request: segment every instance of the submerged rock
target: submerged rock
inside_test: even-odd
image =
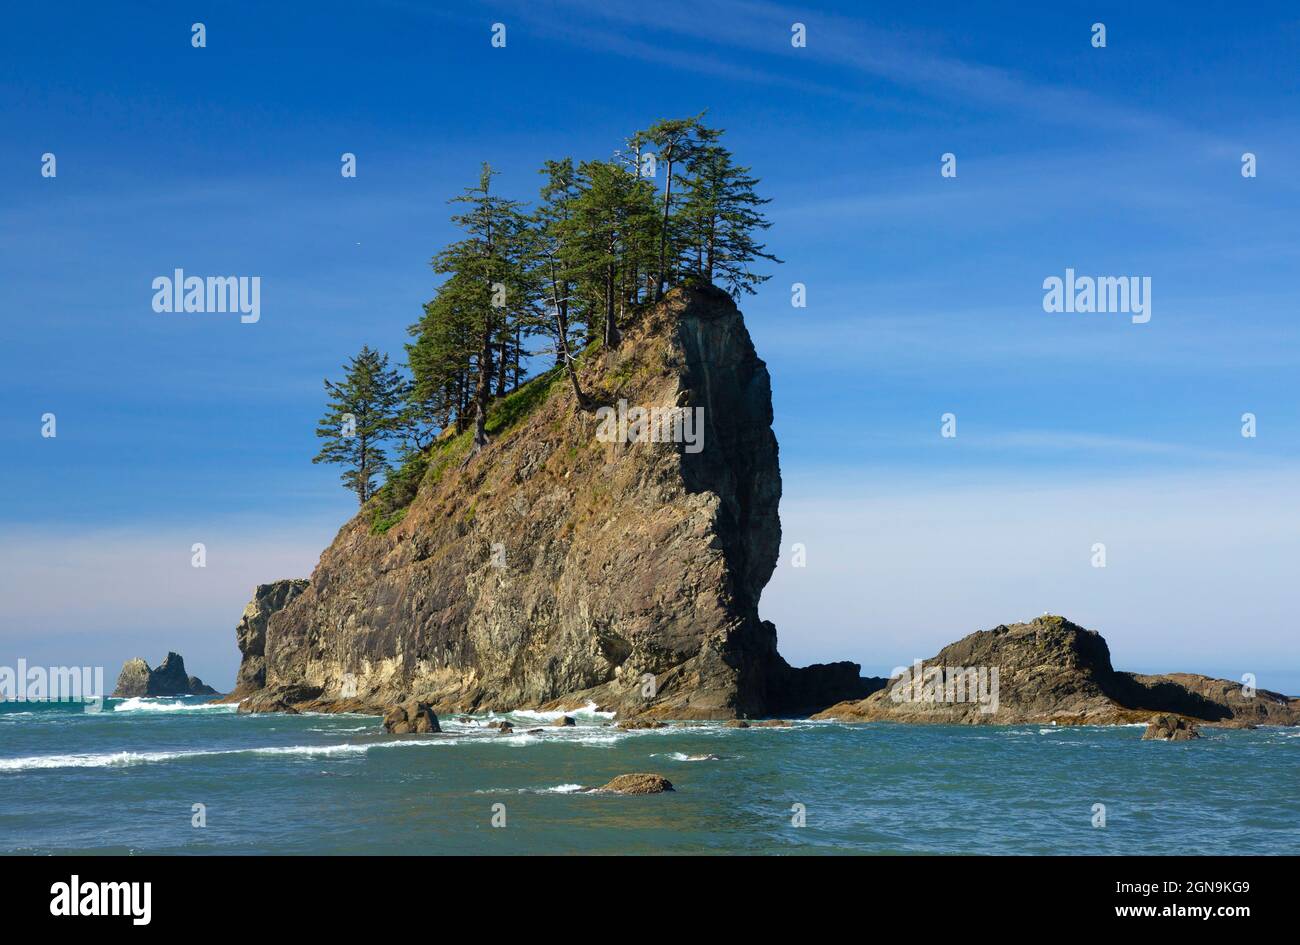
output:
[[[571,717],[566,715],[558,718],[552,723],[554,726],[561,727],[572,727],[576,725],[576,721]]]
[[[669,780],[661,775],[650,773],[632,773],[617,776],[602,787],[600,791],[631,795],[637,795],[659,793],[675,790],[673,786]]]
[[[1161,714],[1151,718],[1147,728],[1142,737],[1143,740],[1181,741],[1197,739],[1201,737],[1196,725],[1189,720],[1180,716],[1169,714]]]
[[[755,723],[756,727],[790,727],[790,723],[783,719],[768,719]]]
[[[668,727],[667,723],[657,720],[631,719],[618,722],[616,728],[627,730],[654,729],[660,729]]]
[[[125,662],[119,675],[112,698],[120,698],[196,695],[217,695],[216,690],[205,684],[196,676],[187,675],[182,656],[170,651],[160,665],[153,670],[143,658],[134,658]]]
[[[750,723],[743,719],[734,719],[726,722],[726,727],[733,728],[747,728],[751,727]]]

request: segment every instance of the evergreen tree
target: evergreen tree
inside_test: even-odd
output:
[[[573,208],[580,195],[576,171],[571,157],[558,161],[546,161],[540,172],[547,177],[540,194],[541,201],[534,217],[537,265],[543,303],[551,316],[557,366],[564,365],[579,406],[586,408],[587,402],[579,381],[569,332],[580,311],[575,304],[578,274],[574,271],[567,256],[562,250],[573,214]]]
[[[633,141],[638,147],[647,142],[657,148],[657,162],[665,172],[654,297],[656,301],[662,298],[671,277],[668,267],[669,260],[677,255],[671,251],[676,229],[672,213],[674,197],[673,187],[675,166],[686,162],[701,145],[714,139],[719,133],[706,128],[701,124],[702,114],[684,119],[661,119],[645,131],[634,136]]]
[[[417,339],[406,347],[412,378],[406,405],[411,420],[422,419],[425,424],[444,428],[454,424],[458,432],[465,429],[472,417],[471,393],[473,362],[477,337],[473,328],[472,304],[476,301],[468,277],[454,275],[441,286],[434,299],[425,305],[423,318],[408,330]]]
[[[720,283],[735,297],[770,278],[750,271],[756,259],[780,262],[756,237],[770,226],[761,208],[769,201],[756,195],[757,179],[717,142],[722,132],[704,127],[698,117],[664,120],[632,136],[611,161],[547,161],[537,212],[527,217],[519,204],[492,191],[493,170],[484,163],[478,183],[450,201],[459,208],[452,218],[464,235],[433,257],[433,269],[445,277],[406,344],[410,381],[388,367],[387,357],[367,347],[349,363],[343,383],[326,382],[331,407],[317,430],[326,443],[314,461],[344,464],[343,480],[363,503],[375,493],[374,478],[387,466],[382,444],[388,438],[401,443],[404,464],[426,450],[439,430],[474,428],[474,454],[487,443],[486,422],[489,401],[520,385],[528,358],[527,339],[542,332],[552,338],[556,363],[564,366],[579,406],[589,407],[578,377],[574,352],[576,332],[615,348],[629,307],[663,296],[668,287],[684,277]],[[642,173],[652,149],[662,170],[663,194]]]
[[[683,266],[709,284],[717,280],[736,298],[743,292],[754,293],[754,286],[771,277],[750,272],[750,264],[759,258],[779,263],[755,238],[755,233],[771,227],[760,208],[770,202],[770,198],[759,198],[754,189],[758,182],[747,168],[735,165],[728,149],[713,143],[696,148],[689,160],[681,217],[688,241]]]
[[[356,493],[362,505],[376,492],[375,477],[388,466],[381,444],[390,434],[400,404],[403,382],[398,371],[389,368],[388,356],[365,346],[345,367],[345,378],[340,384],[325,379],[324,384],[329,397],[327,411],[320,421],[316,432],[325,442],[313,463],[336,463],[345,467],[340,479],[348,489]]]
[[[474,454],[487,444],[486,419],[494,375],[494,356],[515,332],[512,311],[516,316],[529,304],[533,280],[527,263],[531,238],[520,204],[491,193],[492,168],[484,163],[478,186],[471,187],[451,202],[468,205],[466,211],[451,218],[465,233],[465,237],[446,248],[434,260],[435,271],[451,276],[439,291],[440,299],[447,292],[453,296],[449,301],[473,342]],[[465,349],[453,353],[464,356]]]
[[[578,171],[578,195],[571,203],[569,217],[560,228],[560,258],[574,275],[577,289],[589,310],[588,325],[601,324],[605,346],[614,348],[619,342],[618,321],[628,294],[628,279],[641,263],[653,238],[656,219],[652,187],[614,162],[592,161],[581,164]]]

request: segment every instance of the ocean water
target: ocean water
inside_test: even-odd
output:
[[[61,704],[0,703],[0,852],[142,854],[566,854],[745,853],[760,854],[1239,854],[1300,853],[1300,729],[1207,730],[1199,743],[1141,742],[1142,727],[947,727],[796,722],[789,728],[730,729],[707,723],[627,733],[605,726],[607,719],[591,711],[577,713],[577,728],[553,728],[541,713],[515,713],[515,735],[443,718],[443,735],[388,736],[374,717],[351,715],[244,715],[191,698],[109,700],[101,713]],[[652,797],[585,793],[621,773],[647,771],[667,775],[677,791]],[[195,804],[204,804],[206,827],[192,826]],[[1105,804],[1105,827],[1093,827],[1095,804]],[[505,827],[491,825],[497,804],[504,804]],[[801,804],[805,826],[793,825]]]

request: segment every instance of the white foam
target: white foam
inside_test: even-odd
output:
[[[237,711],[237,704],[223,704],[203,703],[191,704],[173,701],[169,702],[155,701],[155,697],[131,697],[113,707],[114,712],[187,712],[206,711],[233,712]]]
[[[240,754],[272,756],[307,757],[322,757],[356,755],[375,749],[451,746],[457,744],[457,739],[431,739],[376,742],[358,744],[272,746],[240,749],[161,752],[132,752],[126,751],[91,754],[71,754],[0,758],[0,772],[61,768],[86,768],[119,767]]]
[[[576,719],[582,717],[600,719],[613,719],[616,713],[612,711],[608,712],[600,711],[595,701],[589,701],[586,705],[578,709],[542,711],[538,710],[522,709],[512,710],[505,714],[512,716],[545,721],[553,721],[567,715]]]
[[[135,752],[122,751],[117,752],[94,754],[70,754],[35,756],[0,759],[0,771],[18,771],[57,768],[87,768],[112,767],[168,761],[183,757],[196,757],[218,755],[226,752],[211,751],[177,752]]]
[[[569,794],[593,790],[579,784],[567,783],[545,788],[498,788],[476,789],[473,793],[486,795],[505,794]]]

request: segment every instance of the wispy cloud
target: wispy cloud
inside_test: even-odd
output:
[[[566,40],[593,50],[611,52],[713,74],[728,69],[751,80],[792,86],[788,68],[769,68],[778,62],[787,67],[792,56],[800,56],[811,65],[898,87],[878,90],[842,82],[810,83],[807,89],[843,97],[850,88],[855,95],[890,101],[885,93],[902,88],[942,101],[972,103],[1030,115],[1040,120],[1093,128],[1121,134],[1134,131],[1176,133],[1197,138],[1208,148],[1220,143],[1211,135],[1149,110],[1109,101],[1085,90],[1034,80],[1005,68],[969,61],[926,48],[910,35],[870,26],[860,19],[753,0],[720,0],[709,5],[709,17],[701,16],[699,4],[685,0],[665,0],[652,4],[598,0],[558,0],[550,4],[532,1],[507,4],[512,13],[549,39]],[[626,37],[628,29],[640,36],[665,35],[694,41],[715,53],[703,56],[691,51],[667,54],[660,42]],[[807,49],[793,49],[789,43],[791,24],[804,21],[811,35]],[[746,57],[744,67],[731,66],[718,57],[725,52]],[[604,30],[579,24],[604,23]]]

